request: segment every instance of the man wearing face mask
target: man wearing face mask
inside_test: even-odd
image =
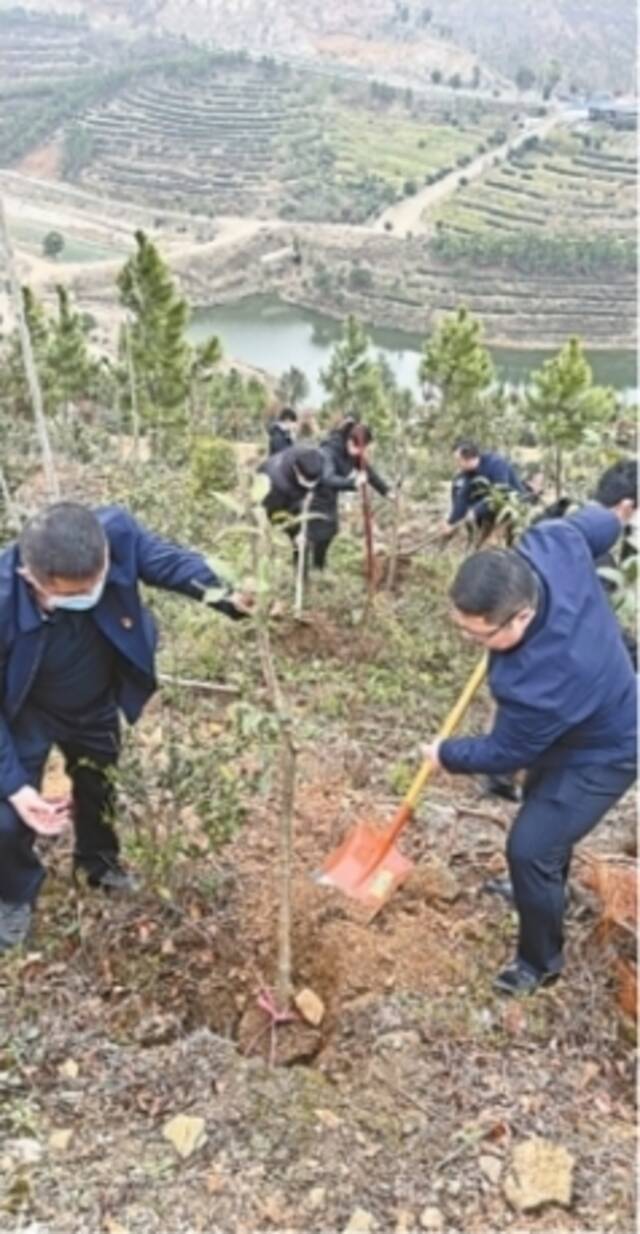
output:
[[[126,510],[114,506],[95,512],[77,503],[58,503],[28,522],[17,542],[0,554],[0,952],[25,941],[44,870],[33,845],[37,835],[58,835],[73,818],[75,833],[74,869],[83,872],[90,886],[119,891],[135,890],[135,882],[120,864],[118,842],[113,826],[115,795],[112,770],[119,755],[119,710],[133,724],[156,687],[154,663],[156,632],[152,616],[140,601],[139,581],[201,600],[234,619],[246,616],[252,603],[217,577],[200,554],[177,546],[144,529]],[[53,743],[62,750],[73,787],[72,799],[52,804],[40,794],[42,772]]]
[[[563,520],[545,520],[529,530],[516,550],[491,550],[473,554],[460,567],[451,589],[454,625],[489,653],[489,685],[498,708],[492,731],[487,736],[450,739],[430,745],[424,753],[451,773],[499,775],[527,768],[524,799],[511,830],[506,851],[519,921],[517,957],[495,980],[496,988],[507,994],[528,994],[558,976],[563,966],[563,922],[566,886],[573,845],[591,831],[634,783],[636,744],[636,679],[618,625],[597,575],[594,561],[612,548],[633,510],[631,501],[617,513],[594,504]]]

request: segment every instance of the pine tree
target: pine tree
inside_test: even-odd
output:
[[[462,306],[455,314],[446,317],[438,325],[432,336],[425,342],[419,370],[420,381],[434,384],[440,392],[441,402],[439,421],[443,437],[449,440],[454,434],[460,436],[466,433],[482,437],[487,430],[489,414],[487,396],[495,380],[495,370],[490,354],[482,342],[482,325]]]
[[[48,365],[51,375],[57,406],[63,406],[67,415],[71,404],[92,395],[97,371],[97,367],[89,352],[85,327],[82,315],[71,307],[67,290],[61,286],[57,286],[58,314],[52,328],[48,350]]]
[[[375,421],[376,416],[384,414],[384,394],[379,366],[370,354],[370,340],[363,326],[354,316],[350,315],[345,323],[341,340],[336,344],[331,355],[328,368],[320,373],[320,379],[329,396],[327,407],[338,412],[343,416],[351,415],[368,422]]]
[[[190,314],[187,303],[177,292],[170,272],[155,246],[141,230],[135,233],[137,250],[118,274],[117,284],[120,292],[120,302],[130,315],[128,330],[131,363],[127,365],[127,339],[122,331],[120,353],[123,364],[122,376],[130,406],[135,398],[130,384],[135,383],[135,395],[141,419],[149,425],[160,430],[184,424],[188,401],[192,353],[184,334]]]
[[[21,289],[23,315],[31,343],[33,358],[41,389],[45,411],[51,411],[53,381],[49,361],[52,328],[50,320],[43,306],[26,284]],[[30,411],[31,398],[24,363],[24,354],[17,328],[10,336],[6,354],[3,358],[2,371],[0,378],[0,392],[21,413]]]
[[[285,405],[294,408],[309,396],[309,383],[303,371],[293,365],[280,376],[276,391],[278,399]]]
[[[615,394],[611,389],[594,385],[592,369],[584,355],[582,344],[578,338],[572,336],[557,355],[544,363],[541,369],[531,373],[527,398],[528,410],[537,428],[543,446],[552,453],[554,480],[557,498],[562,497],[566,451],[580,446],[587,438],[590,430],[601,427],[615,416]]]

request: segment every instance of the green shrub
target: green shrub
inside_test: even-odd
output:
[[[200,435],[194,439],[190,455],[191,475],[194,494],[197,498],[208,496],[215,491],[226,492],[235,488],[237,481],[237,471],[235,455],[232,444],[223,438],[212,435]]]

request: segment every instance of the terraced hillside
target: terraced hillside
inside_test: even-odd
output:
[[[172,42],[162,42],[147,35],[135,41],[94,29],[82,18],[34,14],[24,8],[0,8],[0,167],[17,166],[23,157],[55,137],[58,150],[50,171],[58,164],[74,167],[89,155],[84,141],[78,142],[77,130],[70,143],[70,151],[63,150],[61,140],[63,125],[71,126],[92,106],[111,99],[128,84],[160,69],[169,74],[186,65],[200,64],[207,54]]]
[[[223,65],[194,82],[184,79],[172,81],[160,76],[125,91],[106,106],[90,110],[82,122],[91,139],[91,160],[82,177],[83,185],[141,200],[152,199],[165,206],[194,208],[208,213],[275,213],[285,184],[296,177],[296,167],[291,155],[299,146],[307,154],[318,149],[323,135],[312,107],[314,93],[297,81],[283,85],[266,70],[242,64],[233,69]]]
[[[89,152],[80,181],[87,187],[165,206],[217,214],[232,213],[291,219],[361,223],[373,218],[384,206],[457,165],[463,165],[483,143],[489,143],[515,123],[512,113],[497,103],[464,99],[433,103],[415,99],[411,91],[397,91],[378,85],[346,84],[288,71],[270,61],[256,63],[226,60],[171,78],[161,75],[124,90],[106,104],[89,110],[80,123]]]
[[[599,272],[632,269],[636,218],[637,156],[635,134],[615,132],[608,127],[584,123],[573,130],[560,130],[540,144],[535,139],[492,170],[482,181],[461,188],[429,218],[437,232],[436,251],[451,262],[477,259],[481,264],[506,266],[522,271],[575,272]]]

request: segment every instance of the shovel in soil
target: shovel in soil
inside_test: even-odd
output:
[[[394,842],[412,817],[419,797],[431,775],[434,766],[430,760],[425,760],[387,830],[380,830],[366,822],[359,822],[342,843],[328,858],[316,878],[317,884],[337,888],[366,906],[371,919],[390,898],[397,887],[404,883],[414,864],[402,854]],[[449,738],[458,726],[487,672],[487,657],[484,656],[475,669],[454,706],[447,717],[438,735],[441,740]]]

